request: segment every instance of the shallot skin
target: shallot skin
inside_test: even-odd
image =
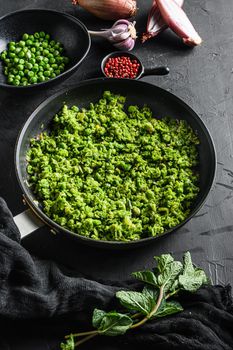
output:
[[[190,46],[195,46],[201,44],[202,40],[185,13],[177,4],[174,0],[156,0],[158,6],[162,16],[164,20],[167,24],[178,36],[182,38],[184,43]]]
[[[125,18],[129,18],[136,15],[137,9],[137,4],[136,0],[73,0],[72,3],[76,5],[79,5],[86,10],[97,17],[106,20],[115,20]]]

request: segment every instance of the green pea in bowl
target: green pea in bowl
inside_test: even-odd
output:
[[[76,71],[88,53],[90,48],[90,36],[85,26],[76,18],[68,14],[52,10],[40,9],[30,9],[26,10],[18,11],[6,15],[0,19],[0,88],[8,89],[17,91],[24,90],[42,88],[56,84],[66,79]]]

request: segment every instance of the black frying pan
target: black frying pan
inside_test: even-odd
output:
[[[210,135],[205,125],[195,112],[181,100],[172,94],[158,87],[145,82],[126,79],[115,79],[101,78],[82,82],[75,86],[67,90],[57,93],[43,102],[32,114],[24,125],[17,142],[15,155],[16,169],[18,179],[26,200],[33,211],[48,225],[55,231],[63,233],[80,241],[93,246],[99,247],[120,248],[133,247],[145,244],[158,237],[152,237],[130,242],[97,241],[92,239],[81,236],[61,227],[44,214],[41,205],[37,201],[27,183],[26,160],[26,154],[30,144],[30,139],[40,134],[42,130],[48,130],[50,122],[53,117],[60,109],[65,101],[68,106],[77,105],[80,107],[87,107],[90,102],[97,101],[105,90],[109,90],[126,96],[128,104],[147,105],[153,110],[155,116],[163,117],[168,116],[173,118],[186,120],[191,127],[196,131],[200,140],[199,151],[200,165],[199,169],[200,175],[200,191],[198,196],[193,204],[191,212],[189,216],[184,222],[163,234],[164,235],[177,229],[182,226],[196,214],[203,204],[210,190],[214,180],[216,165],[216,158],[214,145]],[[40,128],[43,124],[43,129]]]

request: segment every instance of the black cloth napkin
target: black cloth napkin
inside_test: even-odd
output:
[[[90,319],[93,309],[97,307],[107,310],[117,308],[117,303],[114,295],[117,290],[125,288],[139,288],[138,284],[131,280],[119,283],[90,280],[51,261],[41,259],[32,255],[20,245],[20,233],[4,200],[0,198],[0,350],[36,349],[41,350],[57,350],[64,335],[73,331],[83,331],[91,329]],[[148,350],[152,349],[167,350],[233,350],[233,307],[230,287],[212,286],[200,289],[196,294],[185,293],[180,299],[185,311],[176,315],[148,323],[139,329],[130,331],[123,336],[111,338],[102,336],[83,345],[82,349],[107,349],[112,350],[144,347]]]

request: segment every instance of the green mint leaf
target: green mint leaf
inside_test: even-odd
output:
[[[151,271],[146,271],[148,270],[144,271],[134,272],[132,275],[137,279],[145,283],[155,286],[157,286],[157,280],[155,274]]]
[[[122,305],[129,310],[134,311],[138,311],[145,315],[148,315],[153,309],[156,304],[158,297],[159,292],[156,289],[149,286],[145,286],[142,292],[125,291],[121,291],[116,293],[116,296],[119,300],[121,304]]]
[[[169,291],[173,294],[177,293],[179,291],[180,287],[178,280],[176,279],[172,285],[171,286]]]
[[[101,322],[103,318],[106,314],[106,312],[102,310],[98,309],[94,309],[92,319],[92,323],[93,327],[98,329],[100,326]]]
[[[196,270],[192,273],[194,274],[184,274],[179,276],[179,283],[182,289],[183,289],[190,292],[195,292],[203,285],[208,283],[208,280],[206,276],[204,271],[200,269],[194,269]]]
[[[107,313],[103,311],[98,309],[95,309],[93,315],[93,321],[92,319],[93,325],[98,325],[97,329],[101,335],[114,336],[121,335],[125,333],[131,326],[133,323],[133,321],[129,316],[113,311]]]
[[[177,313],[183,311],[181,304],[175,301],[166,301],[164,300],[161,304],[158,310],[154,316],[152,317],[163,317]]]
[[[194,292],[198,290],[201,286],[208,283],[208,281],[207,277],[205,273],[202,269],[196,268],[193,265],[190,253],[188,252],[187,251],[184,255],[184,267],[183,272],[179,277],[179,284],[181,288],[185,290],[190,292]]]
[[[183,259],[183,263],[184,267],[183,274],[192,274],[195,270],[195,269],[193,265],[190,252],[186,252],[184,255]]]
[[[159,295],[159,290],[154,288],[150,286],[145,286],[142,291],[142,294],[149,300],[153,301],[153,304],[156,303]]]
[[[66,343],[61,343],[61,350],[74,350],[75,348],[75,344],[73,335],[70,335],[68,339],[67,338]]]
[[[157,262],[157,270],[161,273],[163,273],[169,264],[170,265],[174,260],[174,258],[169,254],[163,254],[160,256],[155,256],[154,258]]]
[[[116,296],[119,300],[121,304],[122,305],[129,310],[138,311],[145,315],[147,315],[150,313],[152,306],[151,298],[148,298],[148,296],[140,292],[128,291],[121,291],[116,293]]]
[[[164,292],[167,292],[173,287],[176,280],[180,273],[181,273],[183,266],[179,261],[172,261],[168,262],[168,260],[164,261],[162,257],[158,259],[158,268],[161,272],[157,278],[159,287],[160,286],[164,286]]]

